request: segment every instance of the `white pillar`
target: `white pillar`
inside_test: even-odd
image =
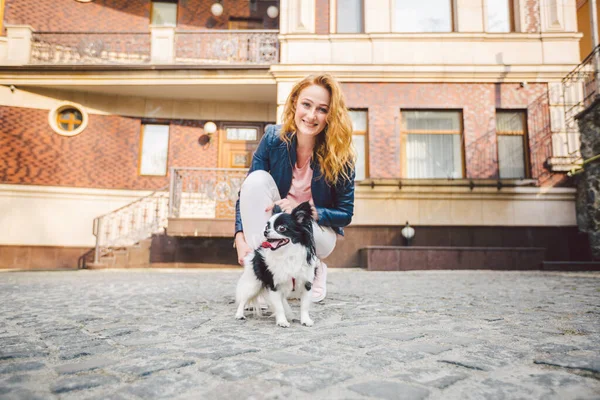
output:
[[[294,81],[281,81],[277,83],[277,122],[278,124],[282,123],[282,117],[284,108],[288,97],[292,89],[296,82]]]
[[[151,34],[151,64],[173,64],[175,57],[174,39],[175,27],[171,26],[155,26],[150,26]]]
[[[485,24],[484,20],[486,16],[484,12],[484,4],[483,0],[454,0],[455,32],[483,32]]]
[[[31,53],[31,42],[33,31],[33,27],[26,25],[6,25],[8,42],[7,57],[7,62],[10,64],[17,64],[22,65],[29,64]]]

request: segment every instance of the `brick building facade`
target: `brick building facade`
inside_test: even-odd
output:
[[[329,71],[341,81],[349,109],[366,114],[364,158],[367,174],[357,185],[356,215],[348,233],[330,259],[332,266],[358,266],[360,248],[371,245],[403,245],[399,231],[407,220],[418,229],[414,244],[426,246],[545,247],[547,260],[587,259],[588,255],[577,246],[573,183],[550,161],[558,159],[568,163],[577,139],[561,127],[561,105],[556,101],[557,83],[579,60],[575,7],[568,6],[552,21],[554,3],[544,0],[516,0],[511,10],[509,32],[489,32],[484,0],[452,1],[450,32],[401,32],[392,16],[399,12],[367,0],[361,12],[360,33],[339,33],[339,0],[248,1],[222,0],[223,14],[216,16],[211,13],[212,0],[179,0],[175,26],[152,26],[152,0],[127,1],[97,0],[85,3],[74,0],[42,1],[4,0],[4,37],[0,37],[0,196],[9,209],[0,220],[13,231],[0,236],[0,267],[35,267],[40,253],[52,251],[60,266],[73,265],[73,254],[80,255],[94,245],[93,219],[170,184],[172,175],[146,176],[140,172],[145,125],[168,125],[167,167],[227,168],[254,148],[255,142],[228,141],[228,128],[256,128],[259,136],[267,124],[276,123],[293,82],[310,73]],[[405,111],[446,111],[460,114],[460,149],[462,169],[449,179],[412,179],[407,174]],[[158,263],[235,263],[229,237],[201,239],[196,226],[186,238],[163,237],[155,240],[150,261]],[[515,111],[524,114],[524,176],[505,179],[500,175],[498,112]],[[89,119],[82,132],[73,136],[57,134],[49,123],[65,101],[84,110]],[[68,209],[73,215],[60,234],[30,235],[42,218],[27,214],[31,206],[57,215]],[[200,145],[206,122],[215,122],[218,130]],[[279,14],[275,19],[266,14],[274,6]]]

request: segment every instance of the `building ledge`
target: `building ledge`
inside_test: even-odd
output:
[[[582,167],[582,163],[581,157],[577,156],[569,156],[567,157],[550,157],[547,161],[548,166],[552,172],[568,172],[573,169],[577,169]]]

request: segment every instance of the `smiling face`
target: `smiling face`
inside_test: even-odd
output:
[[[296,109],[294,119],[297,129],[297,135],[317,136],[326,126],[327,116],[329,111],[330,101],[330,96],[328,90],[318,85],[311,85],[301,90],[296,103]]]

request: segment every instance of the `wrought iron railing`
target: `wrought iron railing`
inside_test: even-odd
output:
[[[168,207],[169,193],[165,191],[167,186],[156,191],[112,212],[94,219],[93,232],[96,237],[96,243],[94,259],[95,264],[112,249],[131,246],[149,237],[154,233],[158,233],[166,228],[168,219]]]
[[[243,169],[209,168],[180,168],[172,167],[171,172],[169,211],[169,217],[178,218],[195,218],[228,219],[233,218],[235,213],[235,205],[241,185],[247,174],[247,170]]]
[[[54,64],[58,65],[65,64],[74,65],[121,64],[149,64],[151,59],[151,38],[149,33],[138,33],[74,32],[35,32],[32,36],[32,46],[30,64]]]
[[[580,64],[562,79],[563,97],[565,112],[565,124],[567,132],[578,132],[575,116],[589,106],[596,98],[598,94],[598,72],[600,56],[600,46],[597,46]]]
[[[175,36],[175,64],[249,64],[264,65],[277,64],[279,60],[278,30],[205,30],[203,31],[176,31]]]

